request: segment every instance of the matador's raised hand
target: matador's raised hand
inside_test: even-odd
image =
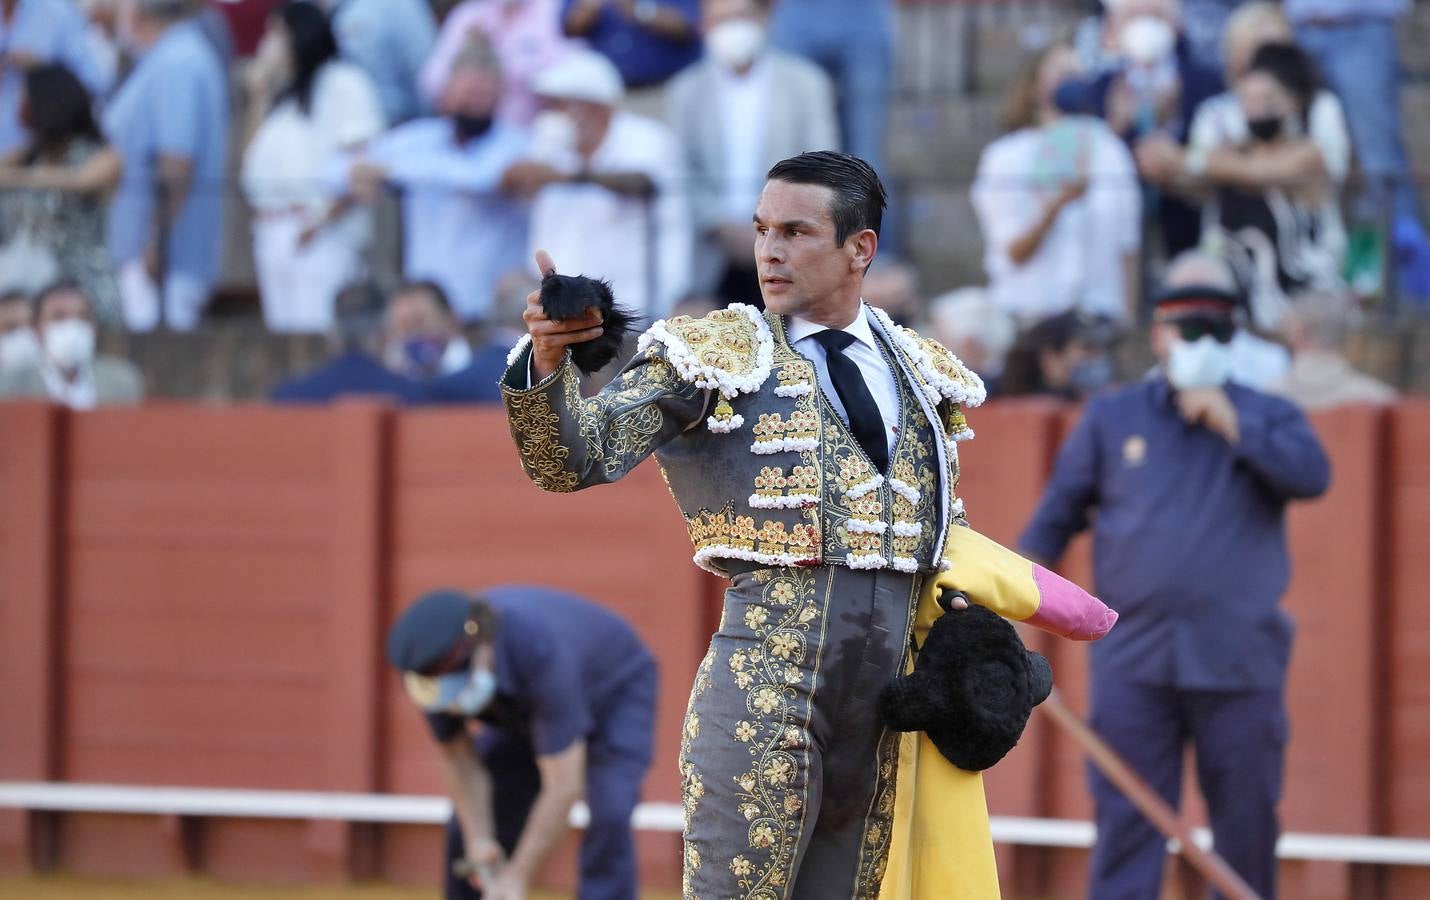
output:
[[[532,376],[535,381],[543,380],[556,371],[562,363],[568,346],[597,338],[604,333],[601,314],[595,310],[588,310],[585,316],[558,321],[549,318],[543,309],[540,289],[527,295],[527,308],[522,315],[532,340]],[[535,257],[538,268],[544,276],[556,272],[555,262],[545,250],[538,250]]]

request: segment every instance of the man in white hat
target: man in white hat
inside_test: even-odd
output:
[[[598,53],[581,50],[538,75],[532,84],[543,108],[533,125],[531,158],[507,174],[510,187],[533,198],[530,246],[549,250],[570,273],[608,279],[619,301],[648,319],[660,318],[688,290],[692,248],[691,225],[683,192],[680,154],[675,138],[664,124],[619,109],[625,88],[614,65]]]

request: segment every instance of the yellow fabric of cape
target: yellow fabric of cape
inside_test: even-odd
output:
[[[922,731],[902,734],[896,785],[896,801],[888,861],[879,896],[880,900],[997,900],[1000,896],[996,865],[981,774],[960,770],[947,761]],[[944,612],[937,602],[937,589],[921,591],[913,632],[916,642],[922,646],[934,621]]]
[[[944,555],[951,562],[952,568],[927,578],[921,590],[920,611],[927,602],[936,600],[944,587],[963,591],[971,601],[1011,620],[1024,621],[1037,614],[1041,601],[1040,591],[1033,577],[1033,567],[1031,561],[968,527],[950,527]]]

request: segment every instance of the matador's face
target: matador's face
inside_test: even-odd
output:
[[[815,320],[841,317],[833,307],[849,305],[851,276],[856,272],[862,277],[862,266],[856,264],[857,249],[852,238],[842,245],[836,242],[836,228],[831,211],[834,193],[829,187],[772,180],[764,188],[754,217],[756,266],[766,307],[779,315],[797,315]],[[852,296],[854,308],[858,306],[857,284]]]

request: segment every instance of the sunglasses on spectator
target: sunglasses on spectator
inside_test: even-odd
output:
[[[1217,318],[1192,317],[1171,322],[1177,329],[1183,341],[1194,342],[1209,334],[1217,343],[1227,344],[1233,339],[1236,329],[1235,322],[1229,319]]]

